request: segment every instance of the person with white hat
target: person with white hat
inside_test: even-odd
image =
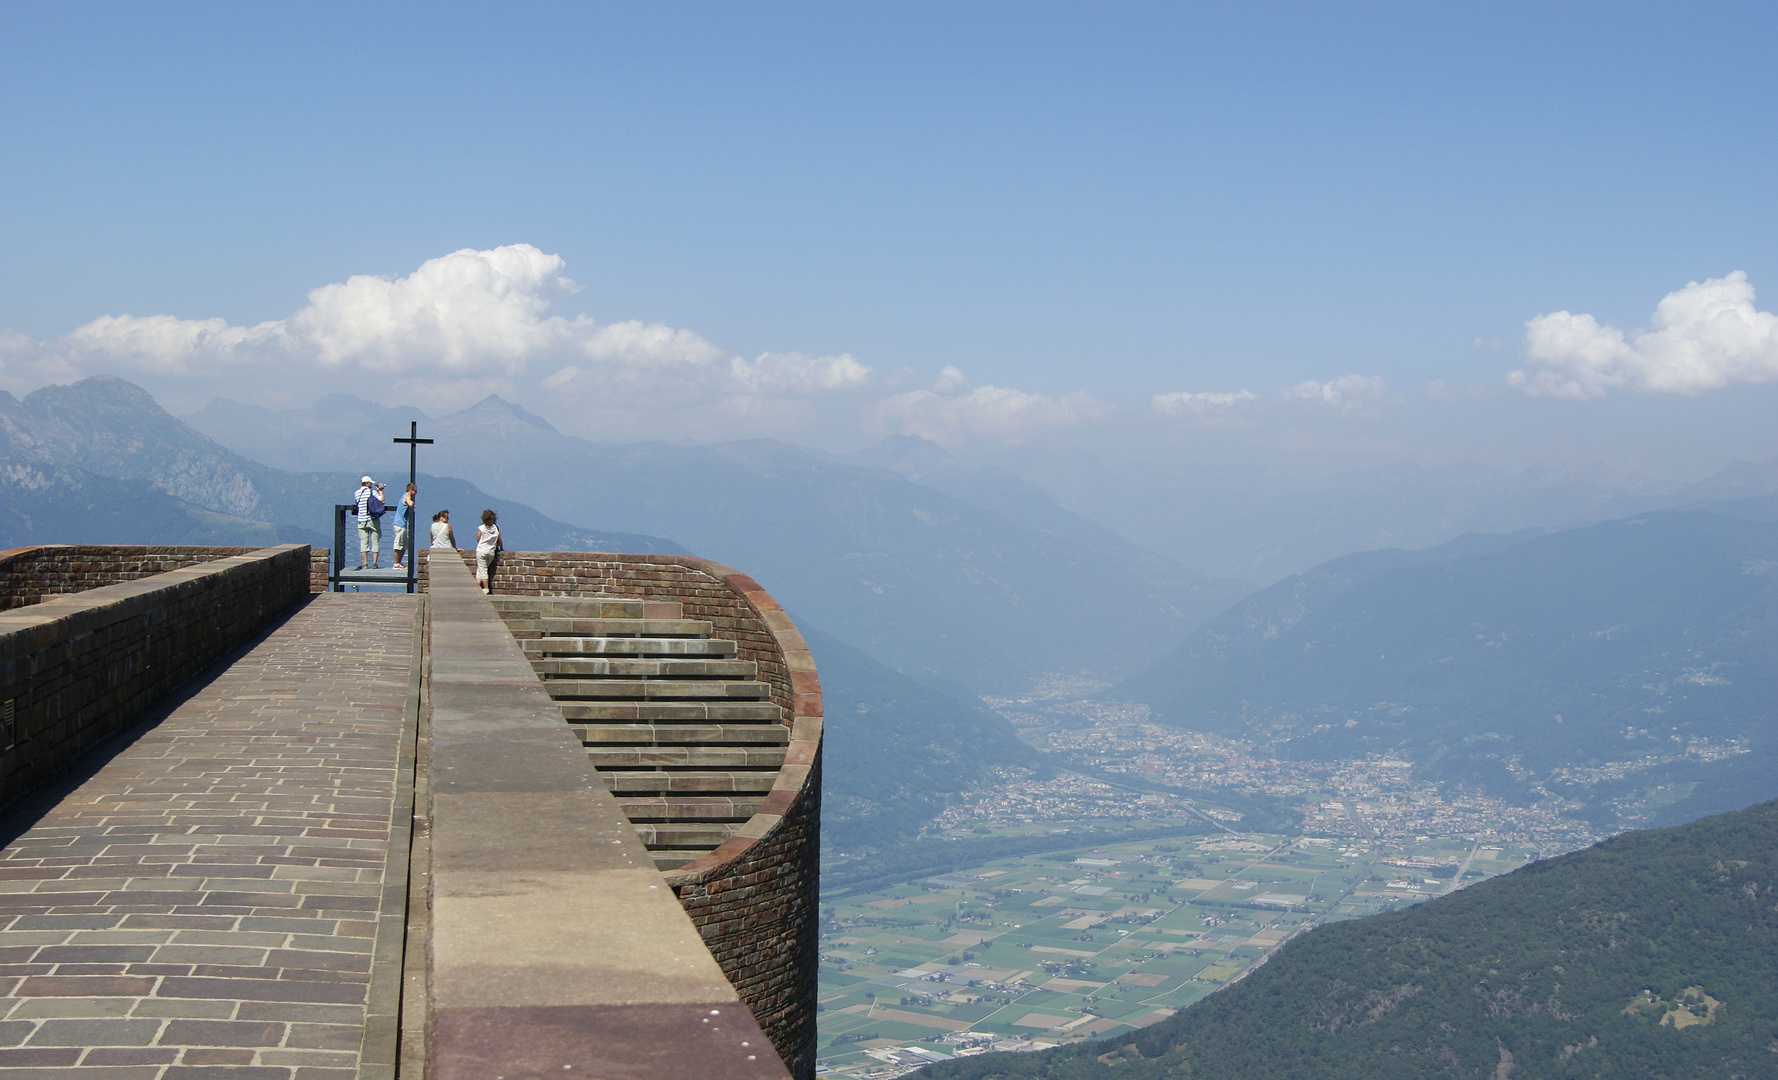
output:
[[[386,509],[382,497],[384,485],[374,482],[371,476],[364,475],[355,496],[360,544],[360,570],[366,569],[367,559],[369,568],[376,568],[380,546],[380,518]]]

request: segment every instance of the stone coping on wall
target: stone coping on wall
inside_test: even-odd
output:
[[[788,1074],[592,766],[505,626],[459,559],[442,559],[430,574],[428,603],[430,748],[428,815],[430,834],[429,1074],[439,1080],[580,1076],[623,1077],[633,1080],[783,1080]]]

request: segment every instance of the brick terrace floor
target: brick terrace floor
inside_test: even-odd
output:
[[[269,636],[111,759],[0,852],[0,1079],[67,1073],[134,1080],[353,1080],[358,1071],[381,889],[387,873],[405,876],[406,865],[386,866],[399,770],[416,598],[400,594],[313,597]]]

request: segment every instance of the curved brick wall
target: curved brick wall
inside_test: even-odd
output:
[[[771,686],[771,700],[783,707],[792,729],[785,765],[759,812],[733,837],[709,855],[665,874],[710,950],[795,1077],[804,1080],[814,1074],[819,854],[820,764],[822,709],[819,682],[807,646],[778,604],[749,577],[723,564],[682,556],[507,551],[501,557],[492,582],[498,595],[600,596],[679,602],[685,618],[711,621],[715,637],[737,641],[739,658],[757,663],[759,680]]]

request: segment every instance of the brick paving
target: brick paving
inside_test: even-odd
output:
[[[315,598],[49,810],[0,855],[0,1080],[67,1074],[136,1080],[347,1080],[358,1076],[384,876],[405,877],[405,858],[388,867],[391,816],[397,796],[416,597],[404,595],[322,595]]]

